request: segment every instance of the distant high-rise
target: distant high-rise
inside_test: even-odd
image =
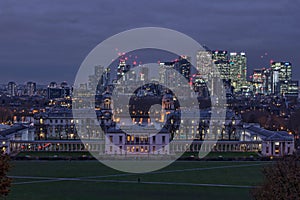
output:
[[[27,82],[26,87],[27,95],[31,96],[35,95],[36,91],[36,83],[34,82]]]
[[[93,74],[89,76],[89,80],[88,84],[90,89],[93,91],[95,91],[97,87],[98,83],[98,82],[104,71],[104,67],[100,65],[96,66],[94,68],[94,74]]]
[[[63,91],[63,95],[64,99],[66,97],[71,97],[71,89],[66,81],[62,82],[60,86],[61,86],[61,88]]]
[[[234,89],[236,92],[241,90],[243,86],[246,86],[247,84],[247,60],[246,53],[242,52],[239,53],[233,52],[231,53],[230,54],[229,62],[230,68],[230,77],[232,85],[235,89]]]
[[[9,95],[14,96],[16,96],[17,92],[17,86],[15,82],[9,82],[8,85],[8,91]]]
[[[160,63],[160,67],[161,69],[159,70],[160,76],[160,82],[163,84],[173,87],[177,87],[180,86],[176,84],[178,84],[178,75],[179,77],[178,73],[171,69],[174,69],[174,63],[172,62],[162,62]]]
[[[51,82],[48,86],[47,91],[47,95],[48,99],[56,99],[70,97],[71,95],[71,90],[67,83],[66,82],[62,82],[60,85],[60,86],[55,82]]]
[[[190,80],[191,66],[190,60],[191,58],[187,56],[180,56],[179,58],[174,61],[168,62],[162,62],[161,61],[160,66],[163,67],[164,65],[165,69],[162,68],[161,74],[161,76],[160,78],[162,82],[166,84],[167,83],[174,86],[174,87],[178,87],[176,85],[177,83],[178,85],[179,76],[177,75],[181,74],[188,82]],[[177,71],[177,72],[174,71],[170,69],[173,69]],[[176,83],[175,86],[174,83],[175,83]],[[177,73],[178,72],[179,72],[179,74]]]
[[[264,69],[263,72],[263,78],[262,76],[263,82],[263,93],[264,95],[268,95],[272,94],[272,71],[269,67],[268,69]]]
[[[191,58],[187,56],[180,56],[176,61],[175,59],[174,65],[174,69],[176,70],[184,77],[188,80],[190,80],[191,64],[190,62]]]
[[[139,81],[143,81],[147,82],[149,79],[149,69],[146,67],[141,67],[139,77]]]
[[[289,62],[272,62],[271,65],[272,70],[274,71],[278,71],[278,81],[290,81],[292,78],[292,64]]]
[[[125,82],[126,78],[125,73],[129,71],[130,69],[130,65],[127,65],[125,59],[120,59],[119,66],[118,64],[117,71],[117,79],[118,79],[122,78]]]
[[[203,78],[203,76],[199,74],[194,74],[192,78],[192,82],[194,89],[195,92],[198,92],[198,95],[202,97],[207,97],[209,96],[209,92],[205,81]]]
[[[289,62],[273,62],[271,63],[272,75],[272,92],[277,95],[282,94],[286,94],[290,92],[289,87],[291,91],[292,90],[296,83],[294,82],[292,82],[292,64]],[[295,93],[293,92],[291,92],[291,93]]]
[[[208,49],[204,50],[202,50],[197,52],[196,59],[196,65],[197,73],[201,76],[205,78],[207,78],[210,73],[211,75],[212,63],[212,58],[211,51]]]
[[[254,69],[252,77],[252,81],[254,93],[259,94],[263,94],[264,92],[263,81],[264,83],[264,69]]]
[[[100,65],[94,67],[94,74],[90,75],[89,78],[88,87],[93,91],[97,91],[97,93],[102,93],[104,90],[105,92],[105,87],[109,84],[110,80],[110,68],[106,68]]]
[[[288,86],[287,93],[285,93],[285,96],[290,97],[298,98],[299,88],[299,83],[300,82],[293,80],[288,82]]]
[[[228,56],[228,52],[223,50],[213,50],[213,51],[207,48],[204,50],[198,51],[196,57],[197,61],[196,63],[196,67],[198,72],[202,77],[206,79],[209,77],[220,78],[225,81],[229,79],[230,78],[230,74]],[[216,69],[213,67],[213,63],[215,65]]]
[[[227,51],[222,51],[216,50],[211,52],[212,56],[212,60],[215,65],[219,71],[220,75],[220,78],[223,80],[227,80],[229,77],[230,72],[229,70],[228,53]]]

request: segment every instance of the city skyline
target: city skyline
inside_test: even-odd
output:
[[[168,1],[153,3],[140,1],[136,2],[126,2],[116,1],[98,2],[94,1],[69,5],[67,0],[60,4],[56,2],[38,4],[33,0],[29,0],[25,6],[12,1],[8,2],[0,1],[0,24],[4,27],[0,39],[2,56],[0,60],[1,78],[3,83],[15,80],[20,83],[31,80],[45,84],[52,80],[61,81],[73,82],[78,69],[85,56],[99,43],[109,37],[119,32],[138,27],[151,26],[165,27],[182,32],[197,40],[200,44],[208,46],[212,49],[217,49],[231,51],[245,51],[248,56],[249,71],[258,68],[269,67],[270,60],[291,62],[294,68],[293,79],[300,80],[300,71],[297,67],[300,63],[297,57],[300,46],[295,42],[300,31],[297,20],[299,14],[296,9],[297,1],[290,5],[289,1],[275,4],[270,1],[255,1],[247,2],[236,1],[226,2],[218,1],[214,3],[191,1],[183,2],[177,1]],[[190,16],[188,22],[185,16]],[[115,13],[123,13],[119,16]]]
[[[25,85],[30,82],[34,82],[35,83],[39,86],[46,86],[52,83],[53,82],[62,83],[67,82],[70,86],[74,86],[72,81],[66,81],[68,80],[54,78],[55,79],[44,79],[43,81],[39,82],[35,80],[31,79],[21,81],[15,80],[17,79],[12,79],[6,82],[0,82],[0,85],[5,85],[10,82],[14,82],[18,85]],[[149,62],[144,63],[143,64],[141,60],[139,65],[139,59],[133,59],[127,60],[128,56],[129,55],[123,55],[111,63],[108,67],[113,69],[114,73],[117,73],[117,64],[119,59],[120,63],[122,60],[131,66],[135,66],[142,65],[140,66],[151,64],[148,60],[153,58],[147,58],[148,57],[150,56],[145,56],[147,61]],[[246,80],[251,82],[252,80],[252,76],[255,71],[263,69],[271,69],[273,65],[273,63],[289,63],[292,67],[294,72],[294,69],[293,63],[290,62],[285,60],[283,61],[270,60],[270,62],[268,66],[257,68],[253,68],[249,67],[246,60],[245,66],[246,72],[246,77],[245,75]],[[214,57],[215,52],[226,52],[226,55],[229,54],[232,55],[241,54],[245,55],[247,57],[247,61],[249,58],[246,52],[242,51],[236,52],[230,52],[226,50],[221,49],[219,50],[208,50],[212,52],[212,59],[215,63]],[[233,66],[230,66],[229,63],[230,59],[229,55],[225,58],[228,63],[228,70],[233,70]],[[166,59],[165,62],[171,62],[178,59],[175,57],[172,60],[169,54],[167,57],[171,60]],[[198,69],[198,71],[195,71],[191,72],[191,75],[196,73],[200,73],[201,74],[205,67],[202,69]],[[223,73],[221,68],[218,67],[218,64],[214,64],[219,68],[219,72],[222,74]],[[291,77],[295,77],[295,73],[291,73]],[[162,62],[159,60],[157,60],[157,66],[159,66],[159,62]],[[195,62],[197,62],[197,56],[195,58],[191,58],[196,60]],[[129,56],[134,57],[135,53]],[[223,79],[222,75],[221,74],[220,78]],[[195,68],[196,70],[196,66],[192,66]],[[299,81],[296,79],[292,79],[297,81]],[[141,54],[138,56],[142,55],[144,56],[145,55]],[[157,51],[155,54],[156,54],[157,57]],[[162,54],[161,59],[163,56]]]

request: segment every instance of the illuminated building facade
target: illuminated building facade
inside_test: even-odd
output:
[[[236,53],[238,52],[233,52],[231,53],[230,54],[229,62],[230,68],[230,77],[233,88],[234,86],[234,91],[236,92],[240,91],[243,87],[247,86],[247,58],[245,53],[244,52]]]
[[[281,94],[282,95],[288,93],[289,83],[292,79],[292,64],[289,62],[272,62],[271,64],[272,74],[273,72],[272,80],[273,84],[272,85],[272,92],[277,95]]]
[[[212,56],[212,60],[215,65],[219,71],[220,75],[220,78],[223,80],[228,80],[229,78],[230,73],[229,68],[228,56],[228,52],[226,51],[220,51],[216,50],[211,52]]]
[[[46,112],[41,113],[37,114],[34,117],[35,133],[35,139],[38,140],[62,139],[74,139],[78,138],[75,127],[74,120],[72,117],[72,111],[69,109],[65,109],[59,108],[61,109],[53,109]]]

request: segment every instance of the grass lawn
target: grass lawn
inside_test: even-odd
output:
[[[10,176],[20,176],[14,179],[10,194],[7,199],[41,199],[45,200],[56,199],[117,199],[180,199],[184,198],[193,199],[250,199],[249,188],[240,188],[234,186],[251,186],[259,184],[262,181],[261,168],[268,163],[260,162],[210,162],[178,161],[169,166],[154,173],[142,174],[129,174],[111,169],[103,165],[97,161],[12,161],[13,166],[10,172]],[[198,185],[196,184],[218,184],[227,185],[227,187],[208,186]],[[56,178],[77,178],[82,177],[74,180],[64,180]],[[230,188],[228,185],[234,185]],[[139,184],[138,178],[141,180]]]
[[[65,157],[77,157],[86,156],[90,156],[92,155],[88,152],[63,152],[45,151],[40,151],[38,152],[21,152],[17,154],[17,156],[22,157],[28,156],[31,157],[52,157],[56,156]]]
[[[40,151],[38,152],[21,152],[16,156],[21,157],[29,157],[33,158],[38,157],[65,157],[69,158],[88,157],[92,157],[92,155],[88,152],[65,152],[45,151]],[[221,157],[226,159],[227,158],[233,158],[231,159],[240,158],[251,158],[249,157],[255,158],[259,158],[259,155],[255,152],[210,152],[209,154],[205,156],[205,158],[212,159],[217,159]],[[198,158],[199,153],[197,152],[186,152],[180,157],[183,158],[188,158],[192,156],[196,158]]]
[[[252,158],[257,158],[260,156],[255,152],[210,152],[204,157],[207,158],[221,158],[219,157],[226,158],[247,158],[254,157]],[[197,152],[185,152],[182,156],[183,158],[186,157],[194,156],[196,158],[198,157],[199,153]]]

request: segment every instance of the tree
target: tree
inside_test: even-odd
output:
[[[299,156],[296,155],[292,156],[283,158],[270,166],[266,166],[263,170],[263,172],[265,179],[262,185],[252,191],[252,196],[257,200],[281,200],[285,199],[289,200],[300,199],[300,163]]]
[[[11,178],[7,177],[7,172],[8,172],[10,168],[9,157],[8,155],[1,152],[0,159],[0,197],[4,197],[7,196],[10,190],[11,182]]]
[[[7,108],[0,107],[0,123],[4,123],[10,120],[11,122],[12,120],[13,115],[11,110]]]

